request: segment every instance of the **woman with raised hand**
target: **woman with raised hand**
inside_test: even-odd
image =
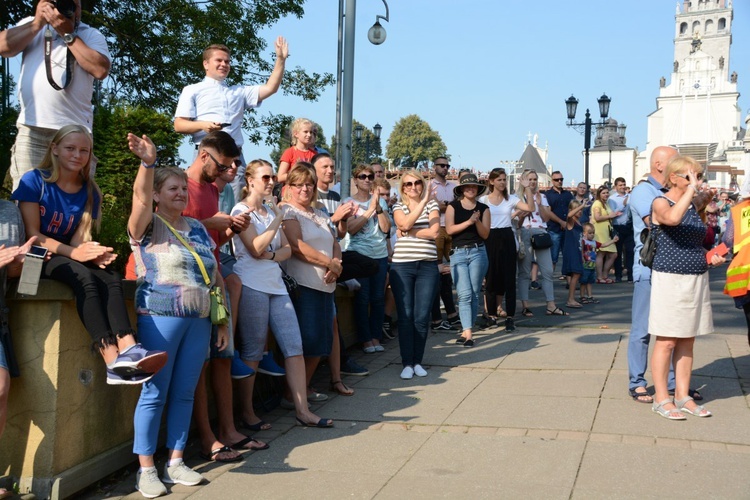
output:
[[[317,180],[314,167],[307,162],[298,162],[289,173],[287,180],[286,202],[283,207],[283,231],[292,249],[292,257],[287,262],[287,273],[296,279],[298,286],[293,302],[301,333],[306,370],[307,400],[315,402],[327,400],[328,396],[312,389],[310,382],[322,356],[330,356],[333,343],[334,297],[336,282],[342,271],[341,250],[332,229],[329,215],[313,206],[317,197]],[[302,426],[333,427],[333,420],[321,419],[317,421],[306,421],[297,417],[297,422]]]
[[[617,248],[613,243],[604,247],[604,243],[613,240],[615,235],[613,231],[612,220],[622,215],[622,211],[614,211],[608,206],[609,192],[608,186],[600,186],[596,192],[596,199],[593,204],[591,210],[592,215],[591,218],[594,221],[596,241],[603,245],[597,252],[596,264],[597,274],[597,283],[602,284],[610,284],[615,283],[613,279],[609,278],[609,272],[617,257]]]
[[[410,379],[415,375],[423,377],[428,374],[422,365],[426,341],[429,330],[431,308],[437,292],[439,280],[439,273],[437,263],[437,249],[434,241],[439,231],[439,205],[431,197],[423,176],[417,170],[408,170],[401,176],[400,191],[401,200],[392,207],[397,236],[391,265],[390,280],[397,308],[399,341],[403,367],[400,377],[405,380]]]
[[[148,499],[167,493],[159,478],[154,462],[162,413],[167,409],[167,432],[166,445],[170,457],[164,467],[163,483],[197,485],[204,478],[184,464],[183,457],[189,430],[195,390],[209,347],[211,332],[210,312],[211,308],[210,287],[217,284],[223,289],[223,282],[213,252],[215,244],[200,221],[181,215],[188,202],[187,176],[184,171],[176,167],[155,168],[156,147],[149,138],[128,134],[128,147],[142,160],[133,187],[132,211],[128,223],[128,231],[136,262],[137,284],[135,304],[139,334],[145,346],[168,351],[168,362],[161,371],[143,386],[134,417],[134,451],[139,457],[140,468],[137,474],[136,487]],[[219,325],[217,347],[222,350],[228,345],[228,329],[226,325]],[[231,450],[225,447],[211,452],[217,454]],[[204,276],[210,277],[211,283],[207,285]],[[155,203],[159,213],[152,211]]]
[[[665,187],[670,190],[652,202],[652,224],[659,228],[656,234],[656,252],[653,261],[651,279],[651,298],[648,331],[655,339],[651,362],[655,391],[652,411],[670,420],[686,420],[685,413],[699,417],[710,417],[711,412],[694,401],[690,394],[690,385],[695,337],[714,332],[713,324],[706,253],[702,245],[707,229],[693,201],[700,187],[702,167],[695,159],[685,156],[675,156],[665,167]],[[667,381],[671,363],[674,365],[675,387],[674,397],[669,397]],[[710,263],[717,266],[726,260],[714,254]]]
[[[46,247],[52,256],[43,263],[41,277],[65,283],[72,288],[79,317],[93,340],[93,348],[99,351],[107,366],[107,383],[112,385],[139,384],[151,378],[167,361],[165,352],[148,351],[137,343],[124,302],[120,275],[109,266],[116,258],[112,248],[93,240],[93,229],[98,229],[101,219],[101,193],[91,174],[93,147],[91,134],[82,125],[66,125],[55,134],[40,165],[23,175],[11,198],[18,201],[24,224],[27,238],[36,237],[36,245]]]
[[[281,264],[292,256],[291,248],[281,228],[283,217],[281,210],[273,204],[264,204],[264,199],[270,199],[274,185],[272,166],[265,160],[254,160],[249,163],[245,173],[246,187],[246,197],[233,208],[232,215],[249,212],[252,222],[247,230],[233,237],[237,262],[233,268],[243,283],[242,297],[239,310],[237,344],[241,359],[255,370],[262,358],[269,325],[285,358],[286,376],[298,420],[306,425],[330,422],[317,416],[309,410],[307,402],[305,362],[299,324],[292,302],[282,278]],[[243,422],[256,420],[262,422],[255,415],[252,402],[254,376],[242,380]]]
[[[488,268],[488,258],[484,243],[490,232],[490,212],[487,206],[476,199],[486,191],[486,186],[480,183],[474,173],[466,172],[459,177],[459,185],[454,188],[455,200],[448,205],[445,214],[446,232],[453,237],[450,265],[453,279],[458,297],[459,316],[461,320],[462,331],[455,343],[469,348],[474,346],[473,331],[479,306],[482,283]]]
[[[355,194],[344,202],[352,200],[356,203],[356,213],[347,220],[347,229],[348,233],[342,243],[345,251],[354,251],[374,259],[378,265],[377,273],[371,276],[357,279],[361,286],[359,290],[355,292],[354,311],[357,318],[357,331],[365,353],[384,352],[384,347],[379,343],[382,336],[385,305],[385,287],[388,270],[388,248],[386,239],[391,227],[387,204],[380,196],[378,189],[374,187],[375,176],[371,166],[365,165],[358,165],[352,174],[357,190]]]
[[[486,242],[486,247],[489,263],[488,271],[485,280],[487,314],[497,321],[497,315],[505,315],[505,331],[510,332],[515,330],[514,318],[516,310],[516,280],[517,260],[516,237],[511,223],[514,210],[524,210],[530,212],[536,210],[533,197],[527,203],[521,202],[519,197],[508,193],[506,171],[500,167],[491,171],[488,180],[490,194],[480,197],[479,201],[487,205],[490,211],[490,232]],[[521,180],[521,193],[529,184],[528,180]],[[505,311],[501,310],[503,297],[505,297]]]

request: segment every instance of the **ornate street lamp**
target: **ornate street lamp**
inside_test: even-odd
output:
[[[574,121],[579,101],[572,95],[565,101],[568,121],[566,125],[579,131],[584,134],[585,165],[584,168],[584,182],[589,186],[589,152],[591,145],[591,139],[592,125],[604,125],[609,113],[609,109],[611,100],[605,93],[597,100],[599,107],[601,121],[597,122],[592,122],[589,109],[586,110],[584,123],[575,123]]]

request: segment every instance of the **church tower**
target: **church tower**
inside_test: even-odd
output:
[[[661,145],[669,145],[678,149],[680,153],[692,156],[706,168],[712,185],[727,188],[735,182],[737,175],[745,174],[739,168],[747,156],[744,146],[745,130],[742,126],[737,84],[738,74],[729,67],[733,15],[732,0],[683,0],[677,7],[675,19],[674,60],[669,82],[663,76],[660,80],[657,108],[648,118],[648,143],[643,155],[638,158],[637,175],[646,174],[649,169],[648,160],[653,149]]]

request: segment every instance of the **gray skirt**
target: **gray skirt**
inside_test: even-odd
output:
[[[675,274],[653,271],[651,275],[651,294],[648,332],[653,335],[676,338],[689,338],[701,335],[712,333],[714,329],[710,299],[709,278],[707,272],[700,275]]]

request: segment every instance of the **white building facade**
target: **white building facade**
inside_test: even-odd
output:
[[[635,183],[649,173],[649,159],[652,151],[658,146],[667,145],[675,147],[683,154],[692,156],[706,168],[710,184],[721,189],[735,190],[742,181],[746,170],[750,170],[750,134],[746,134],[746,123],[750,120],[750,116],[742,120],[737,83],[738,74],[730,68],[730,53],[733,12],[731,0],[684,0],[677,8],[675,19],[674,60],[669,82],[661,77],[656,110],[648,116],[647,149],[636,159]]]

